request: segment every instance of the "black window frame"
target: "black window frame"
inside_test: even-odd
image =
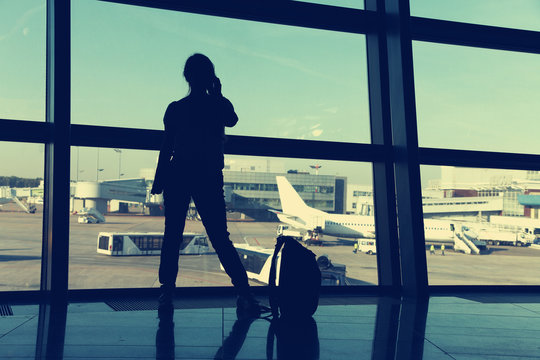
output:
[[[437,292],[482,290],[493,291],[540,291],[540,285],[516,286],[511,285],[491,286],[433,286],[428,284],[425,254],[420,173],[420,165],[441,165],[539,171],[540,155],[502,152],[441,149],[419,147],[415,107],[412,41],[420,41],[527,53],[540,54],[540,32],[410,16],[410,6],[408,0],[365,0],[365,10],[292,1],[248,0],[209,1],[203,0],[94,0],[121,4],[178,11],[365,35],[367,47],[371,136],[371,144],[270,138],[254,136],[229,136],[225,149],[225,154],[334,160],[372,163],[375,218],[377,233],[377,262],[379,285],[331,287],[324,291],[409,294],[419,296]],[[69,240],[69,204],[70,148],[74,146],[159,150],[163,131],[70,124],[70,80],[71,0],[45,0],[47,5],[47,45],[46,122],[38,122],[15,119],[0,119],[0,140],[45,144],[45,175],[41,288],[36,294],[61,298],[68,296]]]

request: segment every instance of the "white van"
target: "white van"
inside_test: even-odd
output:
[[[365,253],[370,255],[375,254],[376,254],[376,246],[375,239],[358,239],[358,250]]]

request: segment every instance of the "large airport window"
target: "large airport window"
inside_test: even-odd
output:
[[[531,171],[473,168],[446,166],[421,166],[424,221],[429,285],[539,285],[536,275],[540,270],[540,247],[538,237],[540,233],[540,185],[540,171]]]
[[[446,20],[462,22],[522,29],[527,30],[540,31],[540,3],[536,0],[499,0],[495,1],[485,0],[455,0],[451,1],[439,0],[410,0],[411,6],[411,15]]]
[[[43,144],[36,144],[0,142],[0,162],[1,166],[0,174],[0,291],[11,291],[40,290],[40,285],[42,238],[44,182],[43,183],[44,165]]]
[[[45,121],[45,100],[46,36],[45,25],[46,13],[44,0],[28,0],[24,1],[0,1],[0,118],[7,119]]]
[[[416,101],[418,123],[419,145],[426,147],[495,151],[539,154],[536,134],[540,128],[538,117],[540,110],[540,102],[537,101],[540,77],[540,64],[539,55],[419,42],[413,42]]]
[[[168,104],[187,95],[189,90],[182,74],[184,63],[191,54],[198,52],[205,54],[214,62],[217,76],[221,79],[223,94],[232,101],[240,120],[235,127],[227,130],[228,134],[287,138],[370,143],[369,112],[365,39],[363,35],[254,22],[99,2],[81,0],[72,3],[72,123],[78,124],[102,125],[154,129],[163,129],[163,115]]]
[[[354,190],[371,188],[371,165],[367,163],[352,163],[336,161],[236,156],[226,156],[225,162],[230,168],[224,171],[224,195],[230,236],[248,273],[252,285],[264,285],[268,282],[269,256],[273,251],[278,233],[293,236],[314,252],[323,271],[324,285],[377,285],[375,238],[372,196],[353,196]],[[153,181],[157,152],[123,149],[72,147],[71,205],[69,285],[71,289],[92,288],[131,288],[160,286],[157,278],[164,227],[164,207],[162,195],[150,195],[149,191]],[[184,240],[180,247],[180,268],[176,286],[230,286],[230,280],[222,268],[206,232],[195,204],[191,203],[186,214]],[[327,188],[334,191],[295,191],[296,184],[310,189]],[[311,217],[309,208],[320,210],[318,218]],[[298,226],[298,217],[303,218],[310,226]],[[185,177],[198,175],[185,168]],[[274,185],[255,188],[249,184]],[[317,163],[317,174],[311,166]],[[298,208],[306,211],[297,214]],[[289,201],[285,206],[282,199]]]

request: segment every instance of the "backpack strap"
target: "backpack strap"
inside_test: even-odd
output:
[[[277,256],[279,252],[283,246],[285,242],[285,237],[279,236],[276,240],[276,244],[274,252],[272,258],[268,284],[270,289],[269,294],[270,294],[269,299],[271,309],[274,316],[278,316],[278,306],[276,296],[276,271],[277,273],[276,266],[277,268],[276,262]]]

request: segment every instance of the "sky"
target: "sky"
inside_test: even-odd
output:
[[[154,129],[162,129],[162,117],[167,104],[186,95],[187,87],[180,73],[186,58],[193,53],[202,52],[210,57],[222,82],[224,95],[232,101],[240,119],[236,127],[228,130],[227,134],[366,143],[370,143],[365,40],[364,35],[350,34],[180,13],[99,2],[94,0],[73,0],[72,5],[72,123]],[[415,42],[413,46],[419,140],[420,146],[533,153],[539,153],[536,134],[540,123],[540,60],[536,55]],[[45,97],[45,8],[43,0],[0,0],[0,118],[9,119],[44,121]],[[453,0],[413,0],[410,7],[413,15],[526,29],[540,31],[540,0]],[[43,176],[43,145],[33,144],[0,143],[0,175]],[[103,168],[99,178],[118,177],[119,154],[110,149],[101,149],[98,165],[96,149],[74,148],[72,152],[72,178],[77,177],[76,162],[78,152],[80,179],[95,180],[97,167]],[[370,183],[371,165],[311,160],[286,160],[286,168],[309,170],[308,165],[316,162],[322,164],[321,173],[349,176],[352,183]],[[155,166],[156,152],[123,150],[121,172],[127,177],[137,177],[139,168]],[[361,8],[361,1],[317,1]]]

